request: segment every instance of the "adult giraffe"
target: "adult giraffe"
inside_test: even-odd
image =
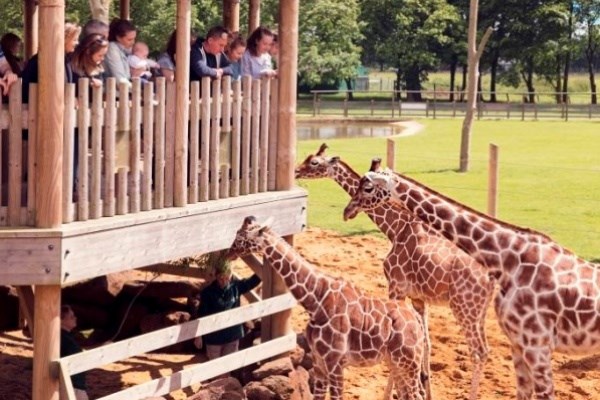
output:
[[[315,400],[325,400],[328,386],[331,400],[343,399],[343,368],[350,365],[363,366],[372,365],[384,360],[389,364],[390,372],[385,399],[391,400],[391,389],[395,387],[400,400],[422,400],[422,387],[420,376],[424,342],[424,332],[420,317],[414,310],[403,302],[377,298],[365,295],[352,284],[340,278],[334,278],[320,272],[300,255],[284,240],[266,227],[258,225],[253,217],[247,217],[238,231],[228,254],[229,259],[253,253],[262,254],[270,267],[280,275],[291,292],[309,314],[310,318],[306,330],[306,337],[314,358]]]
[[[425,374],[430,377],[430,344],[428,328],[427,304],[441,304],[448,305],[459,324],[468,344],[473,365],[470,394],[470,400],[476,400],[479,385],[483,372],[483,367],[488,356],[488,349],[484,326],[486,313],[494,288],[494,282],[482,266],[435,230],[420,220],[407,210],[390,204],[382,204],[364,211],[369,217],[389,239],[392,243],[392,247],[383,264],[385,275],[389,283],[389,298],[403,300],[407,297],[411,298],[413,305],[421,315],[425,324],[426,344],[424,367]],[[326,157],[327,144],[323,143],[316,154],[310,155],[295,170],[295,178],[331,178],[352,197],[359,189],[360,175],[338,157]],[[371,170],[378,170],[381,161],[377,159],[372,162]],[[426,381],[427,398],[431,398],[430,382]]]
[[[600,351],[600,266],[583,260],[542,233],[510,224],[493,218],[459,203],[403,175],[391,171],[367,172],[361,180],[360,188],[354,198],[373,207],[388,203],[405,207],[458,245],[482,264],[498,271],[500,289],[495,301],[495,308],[501,328],[510,340],[517,381],[517,400],[530,400],[534,394],[537,400],[553,400],[554,394],[551,365],[551,357],[554,350],[568,354],[587,354]]]

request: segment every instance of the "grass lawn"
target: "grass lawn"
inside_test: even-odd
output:
[[[498,145],[500,168],[498,217],[510,223],[535,229],[548,234],[564,246],[573,250],[584,258],[600,259],[600,122],[531,122],[509,121],[475,121],[471,149],[471,168],[467,174],[457,173],[462,119],[451,120],[420,120],[425,129],[416,135],[395,138],[397,170],[458,201],[485,212],[487,208],[488,155],[490,142]],[[348,235],[367,233],[380,234],[374,224],[362,214],[355,220],[343,222],[342,212],[349,199],[346,193],[331,180],[303,180],[298,183],[309,191],[308,225],[336,230]],[[386,157],[386,139],[382,138],[328,139],[329,155],[338,155],[360,173],[367,171],[372,157]],[[299,161],[316,151],[321,142],[312,140],[298,142],[297,156]]]

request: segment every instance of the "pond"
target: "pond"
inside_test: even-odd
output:
[[[326,122],[320,123],[310,122],[310,123],[299,121],[297,124],[297,140],[345,138],[368,137],[387,137],[400,134],[405,128],[399,124],[375,122],[354,122],[350,123],[340,122]]]

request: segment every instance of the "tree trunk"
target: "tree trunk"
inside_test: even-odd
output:
[[[595,80],[595,74],[593,64],[593,57],[591,62],[588,56],[588,69],[590,86],[591,94],[591,104],[596,105],[597,103],[596,85]]]
[[[345,80],[347,89],[348,91],[348,100],[354,100],[353,94],[352,81],[350,78],[346,78]]]
[[[463,64],[462,75],[462,80],[461,91],[460,100],[462,103],[465,99],[465,93],[467,85],[468,66],[465,64],[464,66]]]
[[[570,48],[567,48],[564,61],[564,68],[562,86],[563,98],[563,102],[567,102],[568,85],[570,68],[571,56],[571,52]],[[573,27],[574,23],[573,20],[575,5],[575,1],[570,1],[569,7],[568,30],[568,37],[569,43],[573,38]]]
[[[422,96],[421,92],[422,88],[420,83],[419,68],[416,66],[412,66],[407,72],[405,79],[406,80],[407,98],[410,101],[418,102],[422,101]]]
[[[559,54],[557,54],[556,59],[556,84],[555,88],[556,92],[556,100],[557,104],[566,103],[566,100],[561,92],[562,86],[561,78],[562,68],[561,58]]]
[[[398,67],[396,70],[396,79],[394,83],[394,89],[396,93],[395,98],[396,96],[396,100],[401,100],[401,95],[402,85],[401,83],[403,78],[401,70]]]
[[[521,71],[521,76],[526,86],[527,90],[527,99],[530,104],[535,104],[535,89],[533,83],[533,64],[532,60],[528,60],[526,63],[525,69]]]
[[[471,140],[472,126],[476,110],[477,86],[479,67],[479,62],[485,46],[493,31],[491,27],[487,29],[478,47],[476,42],[477,36],[478,0],[470,0],[468,39],[468,88],[466,114],[463,122],[461,138],[460,159],[460,172],[467,172],[469,168],[470,142]]]
[[[450,94],[449,101],[453,103],[455,96],[455,91],[456,73],[458,62],[458,58],[455,54],[454,56],[453,54],[450,66]]]
[[[109,13],[112,0],[89,0],[90,9],[91,13],[93,19],[99,20],[107,24],[109,23]]]
[[[499,57],[499,53],[498,49],[495,49],[493,57],[491,61],[490,72],[490,102],[497,103],[496,85],[497,77],[497,72]]]

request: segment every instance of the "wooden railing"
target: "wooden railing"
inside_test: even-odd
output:
[[[233,83],[229,77],[211,82],[210,77],[190,84],[188,148],[175,148],[175,85],[159,78],[155,84],[135,80],[130,88],[125,82],[118,85],[113,78],[107,80],[104,87],[91,89],[87,79],[80,80],[77,97],[74,84],[66,84],[65,93],[63,169],[63,223],[136,213],[149,210],[173,207],[175,163],[175,153],[188,152],[187,189],[188,204],[275,190],[277,139],[277,79],[252,80],[249,76]],[[20,81],[12,86],[8,103],[0,111],[1,147],[0,160],[0,226],[33,226],[35,217],[35,138],[44,133],[36,118],[37,88],[32,84],[29,89],[29,105],[22,104]],[[24,141],[23,131],[28,129],[28,140]]]

